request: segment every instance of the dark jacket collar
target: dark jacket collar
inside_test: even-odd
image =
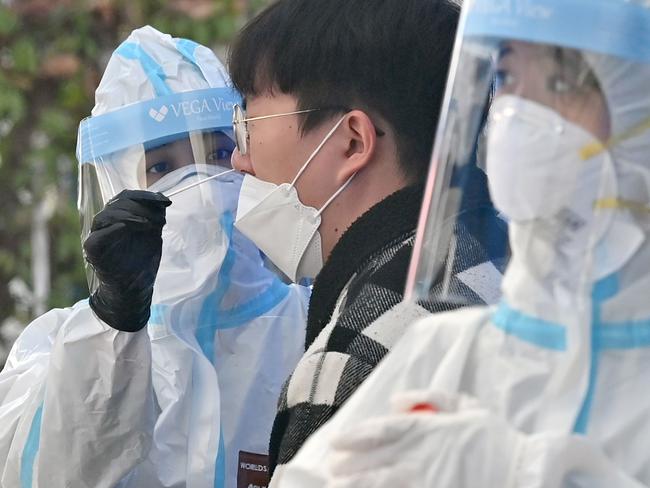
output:
[[[408,186],[394,193],[378,203],[357,219],[344,233],[333,249],[329,258],[315,280],[309,305],[306,344],[307,348],[330,320],[339,295],[354,273],[361,269],[364,263],[388,244],[413,232],[417,228],[423,192],[423,186]]]

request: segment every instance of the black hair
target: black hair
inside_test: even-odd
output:
[[[279,91],[294,96],[298,102],[298,109],[341,107],[357,108],[366,111],[370,117],[379,114],[390,126],[396,139],[399,164],[403,174],[413,183],[421,183],[426,179],[434,136],[443,96],[459,15],[459,7],[450,0],[279,0],[261,13],[244,27],[230,50],[229,67],[233,83],[244,97]],[[302,130],[307,132],[332,116],[332,111],[323,110],[303,115]]]

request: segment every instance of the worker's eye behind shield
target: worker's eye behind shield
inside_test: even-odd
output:
[[[201,165],[216,165],[226,169],[231,167],[231,156],[234,149],[234,142],[222,131],[210,131],[196,134],[182,134],[175,140],[167,140],[153,141],[149,144],[149,148],[145,150],[145,171],[146,183],[148,188],[165,176],[185,166],[196,164]]]

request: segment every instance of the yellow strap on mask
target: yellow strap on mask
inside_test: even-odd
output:
[[[643,134],[645,131],[650,130],[650,117],[640,123],[624,132],[616,136],[611,137],[604,143],[599,141],[591,143],[583,147],[580,151],[580,155],[583,161],[588,160],[609,149],[627,140]]]
[[[604,198],[596,201],[594,207],[597,210],[603,210],[608,209],[612,210],[617,209],[627,209],[635,212],[650,213],[650,206],[641,202],[621,199],[610,197],[612,198]]]

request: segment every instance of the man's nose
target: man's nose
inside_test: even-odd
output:
[[[245,173],[250,174],[254,176],[255,174],[250,158],[248,154],[242,155],[236,147],[231,156],[231,163],[232,167],[238,171]]]

